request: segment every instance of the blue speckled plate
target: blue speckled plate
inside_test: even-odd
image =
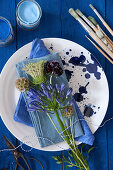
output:
[[[105,116],[108,105],[109,97],[109,92],[107,80],[104,72],[102,68],[98,62],[95,58],[91,53],[81,46],[71,41],[63,39],[55,38],[48,38],[44,39],[44,43],[51,52],[58,52],[62,59],[69,84],[69,86],[73,88],[73,93],[74,97],[78,104],[87,122],[93,133],[97,130]],[[54,145],[49,146],[44,148],[40,148],[40,146],[35,135],[35,132],[33,128],[24,125],[16,122],[13,119],[14,110],[15,110],[19,95],[19,92],[15,89],[14,85],[16,78],[15,64],[29,56],[31,48],[31,42],[21,48],[17,51],[13,55],[8,61],[5,66],[1,74],[0,83],[0,112],[3,120],[8,129],[21,141],[30,141],[26,145],[32,146],[37,149],[49,151],[56,151],[66,149],[69,147],[63,142],[58,144],[58,146]],[[9,89],[10,86],[10,91]],[[4,91],[5,88],[5,93]]]

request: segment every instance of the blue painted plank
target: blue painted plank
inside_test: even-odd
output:
[[[12,154],[10,151],[5,151],[1,152],[1,150],[5,149],[9,149],[8,148],[4,140],[3,141],[3,136],[1,135],[5,135],[15,146],[16,144],[16,139],[8,130],[4,124],[1,118],[0,119],[0,169],[3,168],[9,168],[11,170],[11,169],[13,166],[12,167],[12,163],[14,160]]]
[[[42,38],[60,37],[61,35],[61,18],[60,14],[61,6],[60,0],[59,1],[57,0],[52,1],[48,0],[48,1],[41,0],[37,0],[42,9],[42,16],[39,27],[34,30],[30,31],[28,31],[22,30],[18,25],[17,28],[17,47],[19,48],[27,43],[28,43],[33,40],[33,39],[37,37]],[[16,0],[17,4],[19,1],[20,0]]]
[[[31,42],[34,38],[39,37],[39,38],[54,37],[60,37],[61,35],[61,15],[60,17],[61,4],[60,0],[59,1],[57,0],[52,1],[50,0],[46,1],[42,0],[37,0],[37,1],[40,5],[42,9],[42,13],[43,13],[41,21],[39,27],[36,29],[31,31],[27,31],[23,30],[18,26],[17,27],[17,49],[26,44],[27,43]],[[62,169],[62,165],[59,165],[55,163],[57,162],[53,160],[52,156],[62,155],[62,152],[46,152],[34,149],[32,150],[34,151],[27,153],[23,153],[26,154],[28,156],[32,155],[33,157],[38,158],[40,159],[38,160],[45,160],[45,162],[47,165],[47,170],[60,170]],[[32,168],[40,170],[40,165],[38,164],[35,165],[33,161],[31,164]],[[16,0],[16,5],[19,1],[20,0]],[[27,149],[29,148],[28,146]]]
[[[97,58],[104,69],[105,69],[105,62],[106,60],[102,54],[98,52],[98,51],[85,37],[86,32],[80,25],[68,12],[69,8],[73,7],[76,11],[77,8],[81,10],[87,17],[90,15],[94,17],[98,22],[103,29],[103,26],[99,20],[89,6],[90,3],[95,6],[102,15],[104,18],[105,16],[105,0],[97,1],[93,1],[93,2],[90,0],[86,1],[82,0],[71,1],[65,0],[66,1],[62,1],[62,38],[68,39],[73,41],[81,45],[87,49]],[[106,170],[108,169],[107,154],[107,141],[106,126],[102,127],[104,128],[97,129],[99,130],[95,133],[95,139],[94,146],[97,148],[90,154],[89,163],[91,170],[97,170],[99,169]],[[67,152],[64,152],[64,155],[68,155]],[[97,158],[98,156],[98,160]],[[64,169],[65,170],[65,166]]]
[[[113,90],[113,81],[112,77],[113,73],[113,65],[108,62],[106,62],[106,74],[108,79],[110,94],[109,102],[109,106],[107,115],[107,119],[110,119],[108,118],[113,117],[113,96],[112,98]],[[108,156],[109,170],[113,169],[113,130],[112,132],[113,126],[113,120],[112,120],[107,124],[107,128],[108,142]],[[112,9],[113,5],[113,1],[111,0],[106,0],[106,21],[112,29],[113,31],[113,19],[112,21],[113,11]],[[107,30],[106,29],[106,32],[110,37],[113,41],[113,38]]]
[[[15,8],[15,2],[12,0],[8,1],[7,0],[7,4],[5,1],[1,1],[0,4],[0,16],[7,18],[11,23],[13,27],[13,28],[15,32],[15,12],[14,14]],[[16,51],[16,48],[15,39],[9,46],[5,47],[0,47],[0,73],[2,69],[6,62],[12,54]],[[0,117],[0,150],[4,149],[8,148],[7,147],[4,141],[2,135],[4,134],[15,146],[16,142],[16,139],[9,131],[6,127]],[[14,160],[12,156],[11,152],[9,152],[3,151],[5,152],[0,152],[0,169],[2,168],[6,168],[13,169],[12,163]]]
[[[13,0],[11,0],[6,3],[5,1],[1,1],[0,4],[0,16],[4,17],[10,21],[13,27],[14,31],[15,34],[16,19],[15,21],[15,1]],[[5,47],[0,47],[0,71],[1,71],[6,62],[9,58],[16,50],[16,36],[14,40],[10,45],[9,45]]]

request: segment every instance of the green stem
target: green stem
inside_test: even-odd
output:
[[[47,113],[47,114],[49,118],[56,130],[65,142],[67,142],[63,136],[61,134],[54,123],[50,115]]]
[[[53,112],[55,112],[57,119],[62,130],[63,131],[64,131],[63,133],[65,137],[66,138],[63,137],[55,125],[49,114],[47,113],[48,116],[55,128],[64,141],[68,144],[70,148],[73,153],[74,157],[77,157],[79,163],[83,166],[85,170],[89,170],[89,167],[85,159],[83,159],[83,157],[80,152],[76,145],[75,144],[75,149],[72,144],[71,146],[70,143],[69,137],[68,137],[66,132],[65,132],[65,128],[63,123],[60,118],[56,110]],[[82,156],[82,159],[79,157]]]
[[[74,136],[73,135],[72,127],[71,116],[70,118],[70,124],[72,137],[74,147],[76,147],[75,144]]]
[[[63,123],[58,114],[57,110],[53,111],[55,112],[57,119],[62,130],[66,140],[66,142],[69,146],[74,155],[76,156],[78,160],[84,168],[85,170],[89,170],[89,167],[86,161],[83,156],[84,155],[81,155],[80,151],[79,150],[75,144],[75,148],[74,149],[73,145],[70,145],[70,140],[68,136],[67,135],[66,130],[65,132],[65,127]],[[82,156],[82,159],[80,157]],[[73,150],[75,149],[75,151]]]
[[[68,135],[66,131],[65,132],[65,127],[62,121],[59,116],[57,111],[55,109],[54,113],[55,112],[57,119],[61,128],[61,130],[62,130],[68,145],[70,145],[70,140]]]
[[[71,141],[72,143],[73,141],[73,140],[69,131],[66,124],[64,116],[61,110],[60,110],[63,120],[65,127],[66,130],[65,130],[67,133]]]
[[[52,84],[52,82],[53,72],[50,77],[50,84]]]

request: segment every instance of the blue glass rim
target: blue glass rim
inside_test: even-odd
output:
[[[4,39],[0,39],[0,42],[5,42],[6,41],[7,42],[10,38],[13,33],[12,27],[10,22],[5,18],[1,16],[0,15],[0,20],[5,20],[5,22],[7,22],[9,26],[10,30],[9,35]]]
[[[38,24],[42,16],[42,11],[40,5],[34,0],[22,0],[17,4],[16,11],[16,17],[18,21],[19,19],[22,23],[24,25],[28,27],[30,27],[31,25],[31,27]],[[39,10],[39,14],[40,12],[38,19],[34,22],[31,23],[23,21],[19,16],[18,13],[18,9],[20,5],[24,2],[27,1],[34,2],[37,6]]]

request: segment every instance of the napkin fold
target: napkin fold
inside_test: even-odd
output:
[[[32,126],[31,127],[33,126],[32,123],[30,116],[27,110],[26,104],[24,99],[22,93],[21,93],[18,101],[14,115],[14,120],[20,123],[22,123],[28,126]],[[43,41],[37,38],[34,40],[33,40],[32,44],[32,48],[31,50],[29,59],[35,58],[39,58],[47,55],[50,54],[49,50],[46,48]]]
[[[14,120],[25,124],[29,126],[34,126],[37,136],[48,138],[46,140],[41,138],[39,138],[40,145],[43,146],[41,147],[47,146],[52,144],[49,140],[53,141],[53,143],[57,143],[61,141],[63,141],[62,140],[58,134],[56,136],[55,130],[50,123],[49,121],[48,123],[48,118],[46,114],[45,113],[39,114],[41,113],[36,113],[32,114],[28,112],[27,111],[26,103],[25,102],[22,93],[21,93],[16,109],[14,115]],[[75,110],[76,114],[74,115],[77,115],[72,118],[72,123],[76,122],[78,123],[74,124],[74,128],[76,129],[76,133],[74,135],[78,141],[91,145],[93,144],[94,138],[90,129],[87,124],[78,107],[75,101],[74,100],[75,106]],[[50,53],[45,46],[42,40],[36,39],[35,39],[32,44],[32,48],[30,56],[30,58],[39,58],[38,61],[44,59],[43,58],[43,56]],[[19,77],[25,76],[27,76],[20,73],[20,67],[21,63],[23,66],[23,62],[20,62],[18,66],[17,65],[17,70]],[[60,59],[57,55],[59,54],[50,55],[45,57],[45,61],[46,59],[47,61],[49,56],[51,59],[55,59],[56,56]],[[54,119],[55,124],[57,121],[58,120]],[[79,124],[79,122],[78,118],[81,119]],[[64,76],[65,77],[65,81],[67,81],[66,77]],[[82,127],[81,129],[80,123],[81,123]],[[25,63],[27,61],[26,59]],[[46,124],[44,123],[47,122]],[[83,132],[82,130],[83,127]],[[84,136],[83,134],[84,131]],[[76,137],[79,136],[81,137]],[[41,59],[40,58],[41,56]],[[36,60],[35,61],[36,63]],[[60,61],[61,63],[61,60]],[[68,85],[68,82],[67,83]],[[77,116],[78,114],[78,117]],[[55,115],[54,117],[55,118]],[[43,125],[45,126],[42,126]]]
[[[35,130],[37,137],[41,137],[38,139],[41,146],[42,147],[48,146],[54,143],[55,144],[59,142],[63,141],[59,134],[58,133],[55,129],[49,118],[45,112],[40,111],[32,111],[34,112],[29,112],[30,117],[32,121],[33,126],[35,129]],[[59,53],[53,53],[55,54],[50,54],[44,57],[38,58],[29,59],[18,63],[17,65],[16,63],[16,68],[18,76],[19,77],[24,77],[28,79],[29,76],[26,73],[23,69],[28,63],[35,63],[42,60],[45,61],[49,61],[54,59],[55,60],[59,62],[61,67],[63,68],[63,65],[61,60],[58,54]],[[75,105],[73,105],[74,109],[74,116],[72,116],[72,124],[77,121],[78,122],[74,125],[73,132],[74,137],[78,137],[82,135],[83,135],[83,131],[79,121],[78,118],[75,107]],[[53,85],[57,84],[60,85],[63,83],[65,84],[65,88],[66,92],[69,88],[68,83],[66,76],[64,71],[62,75],[58,77],[54,76],[52,80],[53,80],[52,83]],[[62,132],[60,128],[59,124],[55,115],[54,114],[50,114],[51,117],[56,126],[59,130],[61,132]],[[66,122],[67,126],[69,127],[70,124],[68,123],[70,122],[68,118],[67,117]],[[27,105],[26,97],[25,93],[22,93],[24,97],[24,99]],[[60,116],[60,113],[59,114]]]

